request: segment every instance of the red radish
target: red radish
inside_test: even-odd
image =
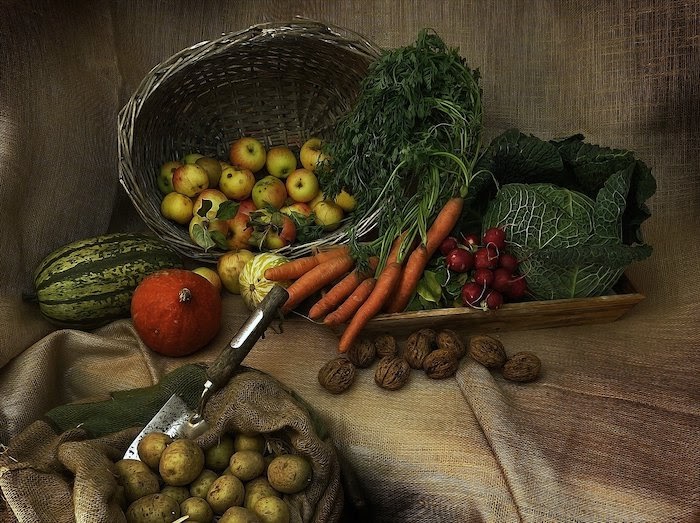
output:
[[[484,299],[484,303],[487,308],[493,310],[499,309],[503,304],[503,297],[501,293],[495,290],[490,290]]]
[[[505,249],[506,243],[506,235],[504,230],[498,227],[494,227],[485,231],[483,235],[483,243],[487,246],[491,245],[500,251],[501,250]]]
[[[513,299],[517,299],[521,298],[526,295],[527,289],[527,285],[524,277],[522,276],[510,280],[509,289],[507,293],[508,298]]]
[[[499,258],[499,266],[503,268],[508,270],[512,275],[517,268],[519,263],[516,257],[509,253],[500,253]]]
[[[474,267],[478,268],[495,269],[498,265],[498,254],[495,247],[491,246],[479,248],[474,254]]]
[[[439,249],[442,255],[446,256],[450,252],[454,249],[458,247],[459,244],[457,239],[453,236],[449,236],[444,239],[440,245]]]
[[[472,250],[476,250],[476,248],[478,248],[480,244],[480,239],[478,235],[476,234],[470,234],[466,236],[463,236],[463,242],[466,246],[471,248]]]
[[[485,268],[477,268],[474,272],[473,276],[474,282],[483,287],[490,287],[494,279],[494,273],[492,270]]]
[[[504,294],[508,295],[510,289],[511,279],[511,273],[507,268],[500,267],[493,271],[493,278],[491,286],[494,290]]]
[[[474,282],[468,282],[462,287],[461,294],[462,302],[466,305],[477,306],[482,296],[484,290],[482,286],[479,285]]]
[[[459,248],[455,248],[447,254],[445,262],[448,269],[459,273],[464,273],[470,270],[473,266],[473,256],[471,252],[465,249]]]

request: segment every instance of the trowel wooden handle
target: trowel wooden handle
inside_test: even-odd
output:
[[[266,296],[234,337],[230,343],[221,353],[214,363],[209,367],[207,372],[212,392],[225,385],[272,321],[278,316],[278,312],[287,300],[289,296],[285,288],[275,284]]]

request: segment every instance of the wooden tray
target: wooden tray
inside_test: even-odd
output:
[[[646,297],[636,290],[624,274],[614,288],[615,294],[598,297],[525,302],[506,304],[496,311],[485,311],[469,308],[450,308],[379,315],[368,323],[362,333],[370,335],[391,334],[399,337],[408,336],[411,332],[423,328],[439,329],[444,328],[472,333],[496,332],[539,329],[567,326],[614,322]],[[345,329],[343,325],[336,329],[339,334]]]

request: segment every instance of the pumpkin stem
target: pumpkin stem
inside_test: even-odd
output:
[[[192,300],[192,295],[191,291],[187,288],[182,288],[184,289],[181,289],[178,296],[180,304],[181,303],[188,303]]]

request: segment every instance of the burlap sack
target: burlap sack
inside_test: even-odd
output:
[[[119,504],[117,476],[113,465],[123,454],[142,426],[122,428],[134,419],[147,420],[172,393],[177,393],[192,406],[196,405],[198,394],[206,378],[202,366],[189,365],[167,374],[157,386],[114,394],[112,399],[102,402],[61,406],[49,412],[46,418],[35,421],[13,440],[0,456],[0,490],[8,506],[0,510],[0,521],[73,522],[125,522],[124,507]],[[244,369],[232,378],[228,385],[212,397],[205,408],[205,418],[210,421],[210,428],[195,441],[204,449],[214,445],[224,433],[262,433],[273,444],[274,452],[288,452],[302,455],[312,463],[313,475],[311,483],[301,493],[285,496],[294,523],[339,521],[344,503],[340,464],[338,456],[323,427],[301,399],[269,375],[252,369]]]

